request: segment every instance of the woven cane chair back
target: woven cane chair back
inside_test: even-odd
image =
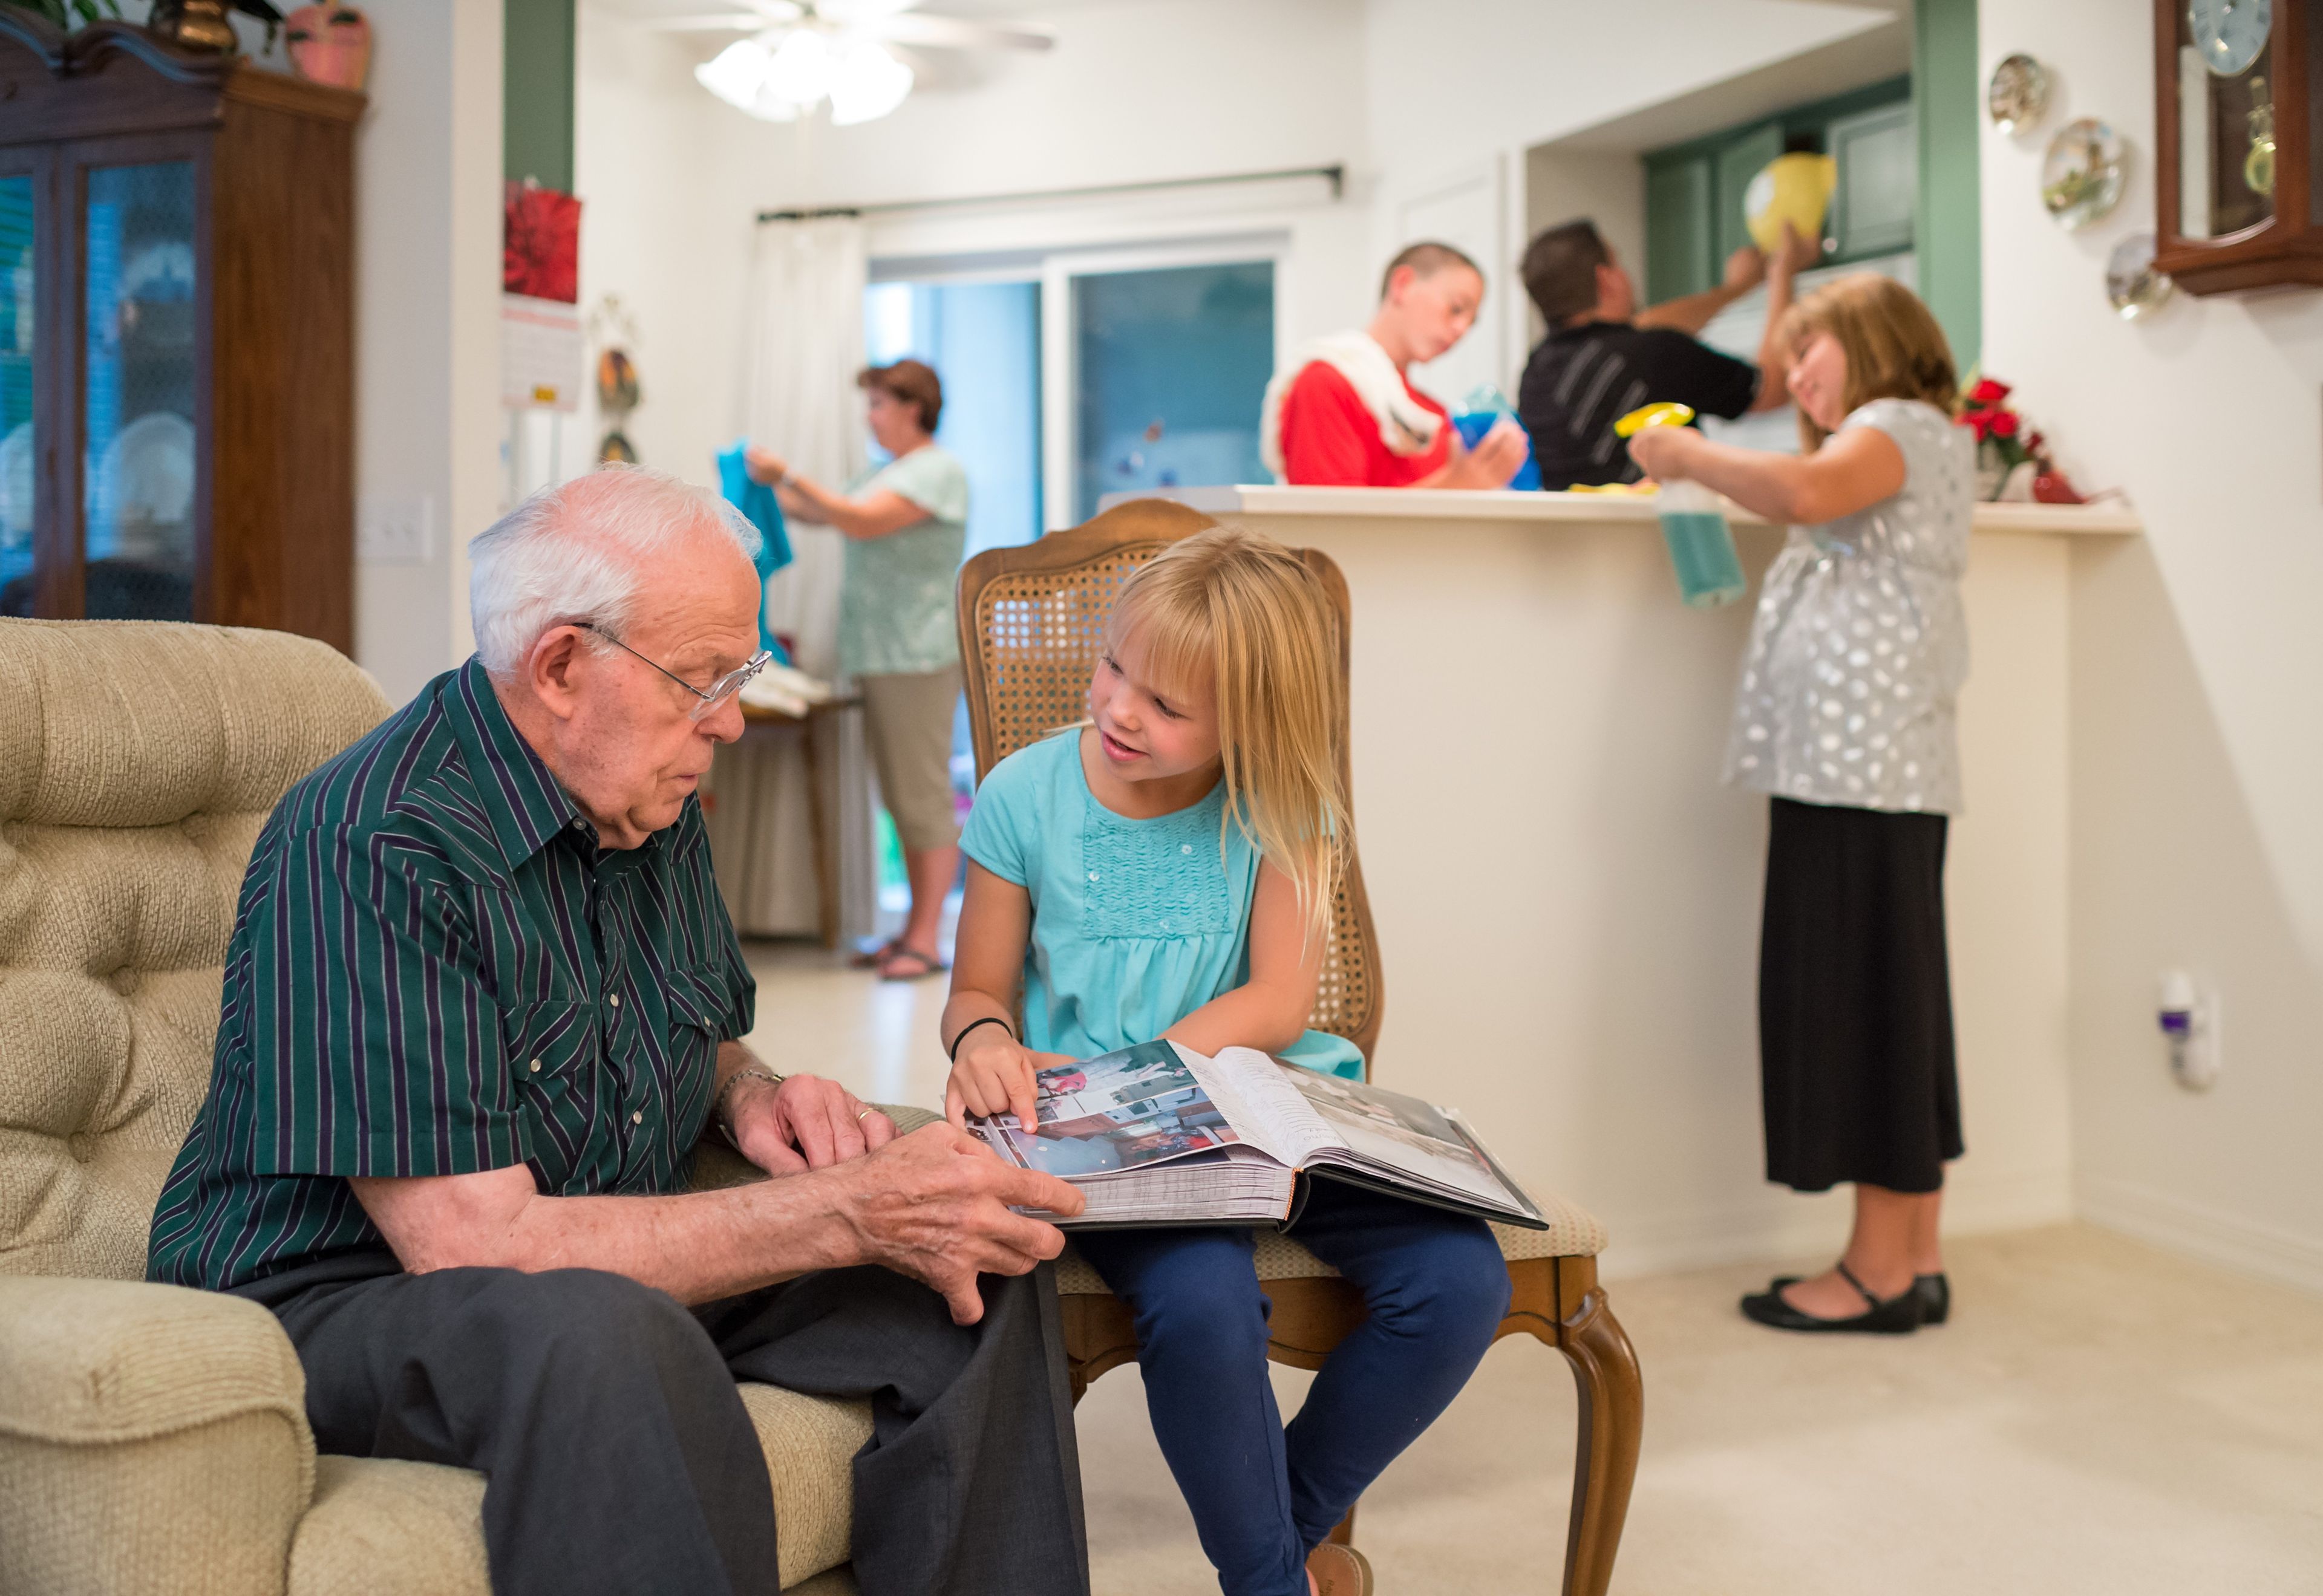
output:
[[[1127,578],[1171,543],[1217,523],[1196,510],[1163,500],[1137,500],[1118,506],[1078,527],[1055,532],[1029,546],[985,551],[966,563],[960,578],[957,607],[971,729],[979,781],[1005,757],[1086,717],[1086,696],[1115,601]],[[1324,965],[1309,1026],[1354,1041],[1371,1068],[1384,1004],[1377,945],[1358,860],[1351,851],[1344,880],[1334,900]],[[1328,556],[1311,549],[1299,551],[1336,608],[1338,654],[1344,683],[1348,658],[1349,599],[1344,577]],[[1342,784],[1347,782],[1347,729],[1343,723],[1339,738]]]

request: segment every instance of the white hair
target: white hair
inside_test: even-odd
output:
[[[513,677],[542,635],[554,627],[590,620],[619,637],[635,619],[631,610],[645,571],[692,529],[703,525],[721,532],[746,558],[756,559],[761,546],[760,534],[721,495],[657,469],[610,464],[586,475],[537,491],[471,542],[471,614],[478,654],[488,672],[499,678]],[[609,647],[592,637],[592,649]]]

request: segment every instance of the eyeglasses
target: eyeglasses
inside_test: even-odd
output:
[[[774,660],[772,652],[761,650],[740,666],[718,678],[706,689],[699,688],[635,649],[593,622],[583,620],[568,623],[581,629],[587,630],[637,657],[684,689],[699,701],[689,711],[689,719],[698,722],[716,711]]]

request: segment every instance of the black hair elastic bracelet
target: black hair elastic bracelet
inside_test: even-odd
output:
[[[979,1026],[989,1024],[999,1025],[1007,1030],[1013,1040],[1016,1039],[1016,1034],[1005,1020],[996,1016],[985,1016],[972,1021],[955,1035],[948,1049],[948,1059],[956,1063],[959,1047],[968,1034]]]

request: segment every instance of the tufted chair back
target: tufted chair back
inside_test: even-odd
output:
[[[291,784],[378,724],[390,706],[366,674],[326,645],[289,634],[176,624],[0,619],[0,1273],[142,1278],[152,1206],[209,1080],[225,954],[243,871],[262,824]]]

